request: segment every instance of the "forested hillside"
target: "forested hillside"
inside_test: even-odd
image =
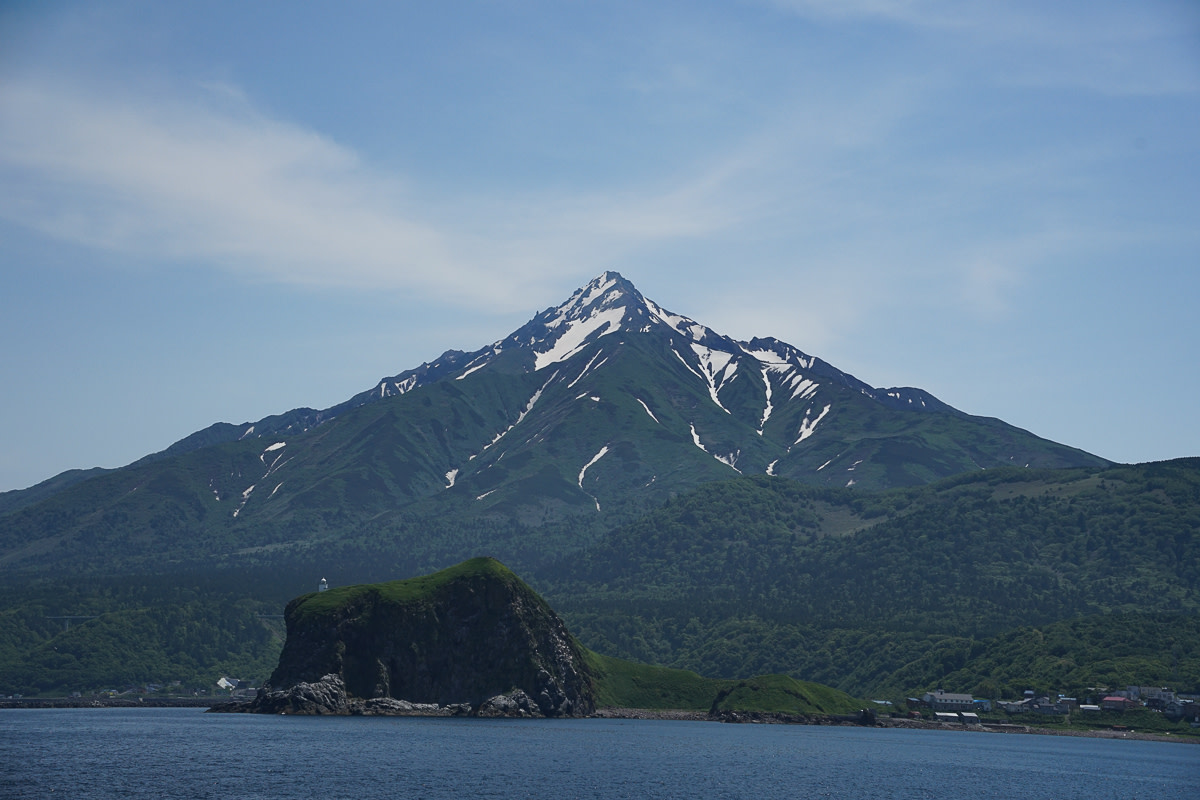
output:
[[[279,649],[268,617],[325,576],[334,585],[383,581],[427,573],[476,555],[494,555],[520,574],[562,614],[581,642],[599,653],[726,678],[778,673],[835,686],[852,694],[905,693],[940,685],[965,691],[1018,690],[1026,683],[1097,685],[1162,682],[1183,690],[1200,690],[1197,619],[1200,602],[1200,458],[1135,466],[1041,471],[1011,468],[978,472],[923,487],[877,493],[815,487],[765,475],[707,484],[615,529],[566,521],[527,525],[513,519],[423,514],[418,506],[357,534],[298,548],[263,547],[203,570],[161,563],[158,574],[81,578],[64,573],[13,579],[13,589],[0,602],[0,692],[104,687],[119,679],[214,681],[220,672],[266,673]],[[66,629],[51,616],[91,616]],[[122,652],[150,654],[122,661]]]
[[[845,491],[818,490],[760,477],[707,486],[607,535],[577,558],[544,570],[546,590],[586,643],[603,651],[719,675],[789,672],[855,692],[936,683],[988,651],[991,636],[1085,618],[1100,620],[1078,630],[1078,661],[1091,664],[1102,650],[1091,633],[1113,614],[1126,643],[1147,657],[1157,651],[1162,625],[1193,626],[1200,598],[1200,461],[1189,460],[1133,467],[1059,472],[987,471],[920,489],[863,496]],[[1179,678],[1195,686],[1200,680],[1194,666],[1175,666]],[[1131,624],[1129,614],[1151,614],[1155,624]]]

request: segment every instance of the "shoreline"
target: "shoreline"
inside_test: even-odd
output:
[[[706,712],[674,710],[661,711],[647,709],[603,708],[590,715],[591,718],[620,719],[705,721],[738,724],[789,724],[866,727],[924,730],[938,730],[969,733],[1040,735],[1179,743],[1200,745],[1200,736],[1187,736],[1135,731],[1118,731],[1107,729],[1092,729],[1086,730],[1045,728],[1009,723],[952,724],[929,720],[916,720],[886,717],[877,717],[874,723],[865,725],[845,718],[797,715],[778,712],[728,712],[715,716]]]
[[[206,708],[231,702],[231,700],[199,697],[148,697],[128,698],[124,697],[100,698],[66,697],[62,698],[42,698],[0,699],[0,710],[8,709],[93,708]]]
[[[775,724],[893,728],[981,733],[1061,736],[1087,738],[1116,739],[1192,744],[1200,744],[1200,736],[1184,736],[1137,731],[1057,729],[1005,723],[952,724],[929,720],[876,717],[873,724],[865,724],[847,717],[790,714],[783,712],[727,712],[717,715],[702,711],[645,709],[607,707],[597,709],[585,718],[606,719],[718,722],[732,724]],[[0,699],[0,709],[182,708],[208,709],[240,701],[240,699],[147,697],[143,698],[40,698]]]

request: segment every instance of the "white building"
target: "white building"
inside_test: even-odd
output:
[[[936,712],[940,711],[951,712],[974,711],[974,697],[970,694],[945,693],[941,688],[933,692],[926,693],[922,699]]]

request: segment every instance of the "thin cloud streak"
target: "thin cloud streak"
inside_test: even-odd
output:
[[[235,273],[262,276],[285,283],[407,290],[471,305],[526,304],[528,293],[541,294],[548,270],[561,272],[563,264],[598,271],[641,242],[711,235],[736,221],[739,212],[729,209],[723,189],[749,167],[736,157],[707,170],[612,194],[544,195],[534,191],[501,199],[465,196],[446,203],[423,202],[420,192],[395,175],[374,175],[355,152],[311,131],[259,114],[241,100],[235,88],[222,87],[220,100],[235,99],[235,110],[209,103],[159,105],[148,99],[102,98],[58,86],[10,83],[0,90],[0,169],[10,190],[0,202],[0,215],[46,234],[85,245],[154,260],[212,261]]]
[[[14,191],[3,205],[4,216],[58,237],[106,249],[156,258],[213,259],[233,269],[256,269],[283,280],[307,283],[420,285],[427,282],[422,270],[433,268],[447,282],[469,286],[471,275],[449,254],[441,235],[419,219],[379,210],[395,206],[399,187],[367,177],[353,153],[315,134],[250,113],[235,116],[200,106],[184,107],[102,101],[72,91],[40,86],[7,86],[0,96],[5,112],[0,133],[0,157]]]

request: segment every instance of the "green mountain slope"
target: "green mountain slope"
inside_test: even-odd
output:
[[[7,572],[51,572],[67,562],[77,569],[152,571],[214,563],[259,563],[268,552],[288,559],[307,549],[360,537],[388,538],[395,527],[414,519],[507,520],[531,527],[564,522],[587,528],[623,523],[681,491],[741,474],[772,474],[816,485],[870,489],[918,485],[966,471],[1009,465],[1044,467],[1103,466],[1107,462],[994,420],[966,415],[915,389],[876,389],[774,338],[738,342],[660,308],[615,273],[606,273],[561,306],[544,311],[510,337],[473,353],[449,352],[326,411],[299,409],[244,426],[216,424],[127,467],[94,475],[66,475],[0,502],[0,563]]]
[[[989,471],[919,489],[864,496],[757,478],[707,486],[603,537],[582,554],[544,569],[545,590],[585,643],[608,653],[724,676],[770,672],[793,673],[859,693],[893,684],[893,676],[945,639],[985,639],[1015,628],[1046,625],[1083,616],[1137,613],[1175,614],[1186,621],[1200,609],[1200,459],[1132,467],[1061,472]],[[937,665],[945,675],[963,666],[958,653]],[[1153,647],[1148,633],[1129,630],[1130,641]],[[938,670],[924,668],[910,674],[927,678]]]
[[[986,697],[1017,697],[1026,689],[1069,692],[1081,696],[1095,694],[1094,687],[1125,687],[1131,685],[1171,686],[1194,693],[1200,686],[1200,615],[1172,613],[1143,614],[1118,613],[1074,618],[1038,627],[1025,626],[983,639],[947,638],[937,643],[919,657],[888,677],[891,689],[897,693],[914,686],[943,686],[948,691],[970,692]]]

